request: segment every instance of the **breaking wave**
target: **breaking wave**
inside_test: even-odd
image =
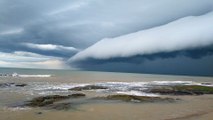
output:
[[[87,91],[91,91],[99,93],[116,94],[124,94],[142,96],[158,96],[158,94],[148,93],[146,92],[148,88],[149,89],[158,86],[163,86],[167,85],[171,86],[180,85],[194,85],[205,86],[209,86],[213,87],[213,84],[211,83],[207,83],[188,81],[152,81],[148,82],[111,82],[83,83],[70,83],[50,82],[34,82],[28,83],[28,85],[24,87],[17,87],[13,86],[8,88],[0,88],[2,89],[9,90],[12,92],[17,92],[34,95],[42,95],[61,94],[68,94],[74,92],[74,91],[68,89],[71,89],[76,87],[95,86],[99,86],[107,88],[105,89],[94,89],[92,88],[87,90]]]
[[[0,73],[0,77],[20,77],[24,78],[31,77],[37,77],[35,78],[40,77],[44,78],[48,77],[52,77],[52,75],[48,74],[22,74],[14,73],[10,74],[6,73]]]

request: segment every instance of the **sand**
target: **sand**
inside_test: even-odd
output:
[[[73,108],[67,111],[61,110],[62,111],[54,110],[47,110],[39,108],[27,108],[23,109],[13,108],[7,108],[5,107],[0,109],[0,120],[212,120],[213,116],[213,95],[204,95],[200,96],[175,96],[175,98],[179,98],[183,100],[173,103],[137,103],[115,102],[105,102],[91,103],[74,106]],[[42,112],[42,114],[38,114],[38,112]]]

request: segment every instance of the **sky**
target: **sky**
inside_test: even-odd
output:
[[[34,1],[30,0],[0,0],[0,67],[38,68],[59,69],[88,70],[102,71],[123,72],[162,74],[206,75],[213,76],[213,0],[180,0],[176,1],[172,0],[92,0],[38,0]]]

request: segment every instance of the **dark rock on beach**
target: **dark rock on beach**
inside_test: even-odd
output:
[[[25,104],[26,106],[35,107],[42,107],[54,104],[56,102],[72,98],[76,98],[83,97],[86,95],[82,93],[75,93],[77,94],[72,94],[67,96],[53,95],[45,96],[37,97],[31,100],[32,101],[27,101],[29,102]]]
[[[203,85],[212,85],[212,83],[204,82],[205,83],[200,83]]]
[[[0,83],[0,88],[4,88],[16,86],[14,87],[22,87],[27,86],[27,84],[21,83]]]
[[[109,89],[107,87],[94,85],[86,85],[88,86],[76,87],[70,89],[68,90],[77,91],[87,90],[91,90],[104,89]]]
[[[152,88],[146,91],[146,92],[153,93],[158,93],[164,95],[198,95],[209,94],[213,94],[213,87],[206,86],[192,85],[186,85],[182,86],[164,86]]]
[[[109,95],[105,97],[100,97],[97,99],[112,100],[119,100],[127,102],[173,102],[176,100],[172,98],[166,98],[156,97],[142,96],[126,95],[117,94],[115,95]]]
[[[15,84],[16,87],[23,87],[27,86],[27,84]]]
[[[43,113],[41,112],[36,112],[37,115],[41,115]]]

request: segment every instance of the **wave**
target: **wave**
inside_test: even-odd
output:
[[[14,73],[10,76],[15,77],[21,77],[25,78],[32,77],[42,77],[43,78],[50,77],[53,76],[48,74],[46,75],[41,75],[43,74],[37,75],[30,74],[32,75],[26,74],[22,74]]]
[[[20,74],[22,75],[18,75],[18,77],[40,77],[44,78],[48,77],[52,77],[53,76],[48,74],[46,75],[26,75],[22,74],[24,75]]]
[[[70,83],[50,82],[46,82],[42,81],[44,82],[32,82],[28,83],[28,85],[24,87],[17,87],[13,86],[5,88],[0,88],[2,90],[8,90],[8,89],[12,92],[17,92],[24,93],[32,95],[41,95],[68,94],[73,92],[75,91],[68,90],[77,87],[83,87],[91,85],[92,86],[100,86],[108,88],[106,89],[87,89],[90,91],[107,94],[124,94],[142,96],[158,96],[158,94],[153,94],[147,93],[147,90],[154,87],[159,86],[165,86],[181,85],[194,85],[205,86],[209,86],[213,87],[213,83],[211,82],[204,82],[184,81],[159,81],[139,82],[106,82],[86,83]]]
[[[197,82],[189,81],[152,81],[148,82],[109,82],[91,83],[65,83],[67,84],[56,83],[52,84],[47,82],[47,83],[42,82],[40,83],[34,83],[33,87],[32,89],[38,92],[39,92],[39,94],[51,93],[60,92],[72,92],[68,89],[71,89],[77,87],[84,87],[89,85],[94,86],[100,86],[108,88],[106,89],[88,89],[91,91],[95,91],[101,93],[114,93],[125,94],[141,96],[157,96],[157,94],[152,94],[144,92],[145,91],[150,88],[157,86],[172,85],[170,86],[177,85],[191,85],[208,86],[212,86],[213,88],[213,84],[211,83],[205,83],[205,84]]]
[[[0,73],[0,77],[21,77],[25,78],[30,77],[43,77],[41,78],[46,77],[44,78],[48,77],[52,77],[52,75],[50,74],[22,74],[14,73],[10,74],[6,73]]]
[[[137,91],[119,91],[115,93],[120,94],[130,95],[139,96],[143,96],[156,97],[160,95],[156,94],[148,93]]]

